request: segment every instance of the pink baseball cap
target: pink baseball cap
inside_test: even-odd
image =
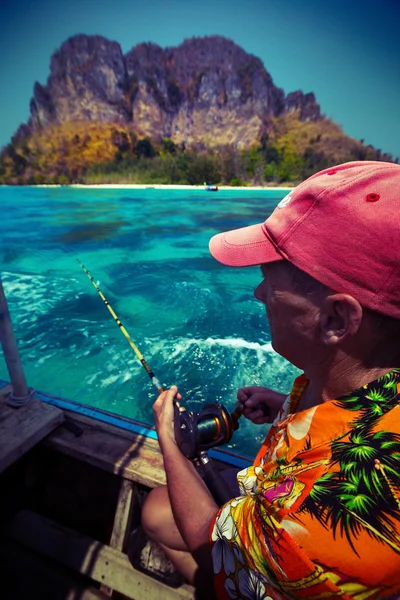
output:
[[[346,163],[320,171],[303,182],[281,200],[269,218],[263,223],[215,235],[210,241],[210,253],[224,265],[239,267],[255,265],[286,259],[322,283],[334,290],[352,295],[366,308],[400,319],[400,165],[386,162],[364,161]]]

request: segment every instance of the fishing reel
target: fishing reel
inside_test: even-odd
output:
[[[231,414],[222,404],[216,403],[205,405],[200,412],[192,412],[180,406],[178,402],[174,402],[174,411],[175,439],[182,453],[189,459],[198,458],[202,452],[204,452],[213,447],[225,444],[231,440],[234,431],[239,427],[238,420],[239,414],[235,411]]]

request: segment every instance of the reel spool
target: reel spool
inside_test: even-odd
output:
[[[200,412],[195,412],[189,411],[181,407],[175,402],[174,408],[175,436],[176,441],[181,451],[187,458],[191,459],[199,457],[201,453],[213,447],[225,444],[231,440],[234,431],[238,428],[238,422],[236,417],[230,413],[222,404],[216,403],[205,405]]]

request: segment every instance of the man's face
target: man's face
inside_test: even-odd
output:
[[[310,295],[303,295],[295,290],[291,274],[280,261],[260,266],[263,279],[254,292],[255,297],[265,305],[271,333],[271,343],[274,350],[299,368],[306,369],[308,362],[315,353],[317,339],[319,310],[315,299]]]

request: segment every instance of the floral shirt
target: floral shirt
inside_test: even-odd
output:
[[[219,600],[233,598],[277,600],[297,599],[318,600],[336,598],[344,600],[373,600],[388,596],[400,598],[400,370],[395,370],[346,396],[291,414],[307,383],[303,374],[295,380],[292,391],[271,428],[252,466],[238,473],[238,481],[242,495],[225,504],[218,512],[211,526],[211,538],[216,590]]]

